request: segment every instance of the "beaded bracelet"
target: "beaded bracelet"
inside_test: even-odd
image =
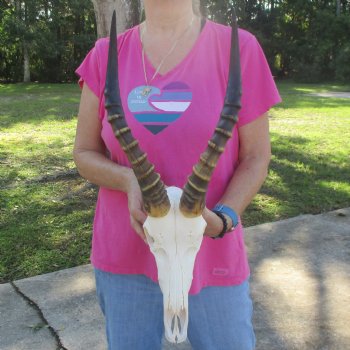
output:
[[[214,237],[210,237],[213,239],[223,238],[224,236],[227,232],[228,225],[226,217],[220,212],[212,211],[219,217],[220,217],[223,223],[223,228],[220,234]]]

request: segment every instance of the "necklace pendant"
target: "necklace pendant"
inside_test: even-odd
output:
[[[143,89],[141,94],[145,97],[147,97],[150,93],[152,91],[152,87],[148,86],[145,86]]]

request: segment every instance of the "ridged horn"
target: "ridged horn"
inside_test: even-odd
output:
[[[180,202],[180,211],[187,217],[195,217],[201,215],[205,205],[205,199],[209,181],[220,157],[224,150],[228,139],[232,137],[232,131],[238,120],[238,113],[241,107],[241,75],[239,49],[238,29],[235,11],[233,17],[231,40],[231,49],[230,58],[229,77],[224,104],[219,120],[214,133],[208,143],[207,149],[201,154],[199,162],[193,167],[193,171],[184,187],[183,193]]]
[[[126,154],[138,181],[141,189],[145,209],[149,216],[156,217],[162,217],[166,215],[170,208],[170,204],[164,184],[161,180],[159,174],[154,171],[154,165],[147,160],[147,155],[140,149],[138,141],[134,138],[126,122],[120,96],[118,72],[117,38],[116,29],[116,13],[114,10],[111,25],[110,38],[106,79],[105,89],[104,93],[105,97],[105,107],[108,113],[108,120],[119,143]]]

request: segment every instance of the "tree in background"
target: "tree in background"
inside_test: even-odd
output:
[[[12,0],[6,1],[0,0],[1,11],[0,16],[0,79],[7,81],[25,81],[34,80],[55,82],[68,81],[74,78],[74,69],[86,54],[87,49],[91,47],[96,38],[94,13],[89,0]]]
[[[109,35],[110,26],[113,10],[116,10],[117,16],[117,32],[120,33],[126,29],[134,26],[140,23],[142,15],[142,0],[132,0],[128,1],[118,0],[92,0],[94,8],[96,18],[97,30],[97,37],[105,37]],[[193,0],[193,9],[196,14],[200,14],[200,0]]]
[[[2,15],[2,26],[3,34],[1,38],[8,41],[9,46],[11,40],[14,45],[13,49],[18,52],[12,52],[13,56],[17,56],[20,52],[23,60],[23,82],[30,82],[30,62],[31,50],[39,31],[40,25],[40,19],[37,18],[38,8],[37,3],[33,0],[21,1],[17,0],[13,0],[9,2],[2,2],[2,8],[4,8]],[[12,53],[7,50],[8,58]]]
[[[314,82],[337,79],[346,82],[350,82],[350,0],[271,0],[267,1],[259,0],[205,0],[205,7],[210,18],[222,23],[229,23],[232,15],[232,9],[235,7],[239,20],[240,27],[248,30],[257,36],[263,47],[273,72],[276,76],[294,78],[300,81],[309,82]]]
[[[315,1],[295,0],[293,1],[282,1],[278,9],[278,15],[275,21],[276,25],[274,33],[278,33],[275,42],[278,47],[280,63],[279,69],[283,76],[290,76],[295,78],[300,81],[315,82],[329,80],[336,78],[345,82],[350,80],[350,76],[348,66],[345,61],[350,62],[350,56],[348,51],[350,38],[350,1],[342,1],[341,8],[337,10],[338,1]]]
[[[109,35],[110,26],[113,10],[116,10],[117,16],[117,31],[118,33],[122,32],[126,29],[132,27],[140,22],[141,14],[141,5],[140,0],[131,0],[127,1],[119,0],[92,0],[94,8],[96,19],[97,29],[97,33],[98,37],[105,37]]]
[[[117,8],[118,16],[118,28],[119,32],[138,23],[142,15],[141,0],[23,0],[0,0],[0,80],[19,81],[25,76],[27,81],[30,73],[32,80],[57,82],[75,79],[74,71],[88,51],[93,45],[97,37],[102,37],[108,35],[112,10]],[[350,0],[193,0],[193,6],[196,12],[200,10],[211,19],[223,23],[231,23],[233,7],[236,9],[240,27],[248,30],[257,36],[264,49],[274,75],[312,82],[335,79],[350,82]]]

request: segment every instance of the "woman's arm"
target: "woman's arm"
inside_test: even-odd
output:
[[[146,214],[142,211],[142,198],[140,189],[135,176],[133,172],[130,168],[118,165],[106,157],[106,150],[101,135],[101,123],[98,117],[99,100],[86,84],[84,84],[82,92],[78,116],[78,120],[75,143],[73,153],[74,160],[80,174],[89,181],[100,186],[125,192],[128,196],[128,202],[132,225],[136,232],[145,240],[145,237],[143,232],[142,225],[146,218]]]
[[[269,124],[267,113],[254,121],[244,126],[239,129],[239,140],[240,144],[239,159],[239,165],[225,193],[220,202],[234,209],[238,215],[242,214],[259,190],[268,174],[268,168],[271,156],[271,149],[269,133]]]
[[[78,116],[78,121],[77,126],[75,143],[73,153],[74,160],[81,176],[93,183],[101,186],[126,192],[129,179],[133,172],[127,167],[123,167],[113,162],[106,157],[105,148],[101,135],[101,123],[98,117],[99,102],[97,97],[89,88],[85,83],[82,92]]]
[[[271,157],[271,150],[269,134],[269,123],[267,113],[266,113],[254,121],[240,128],[239,129],[239,164],[224,194],[219,203],[228,206],[235,210],[238,215],[241,215],[259,190],[267,175],[269,162]],[[211,212],[206,211],[203,215],[208,223],[206,234],[215,236],[215,232],[211,232],[212,223],[217,227],[218,222]],[[230,226],[232,221],[227,217]]]

